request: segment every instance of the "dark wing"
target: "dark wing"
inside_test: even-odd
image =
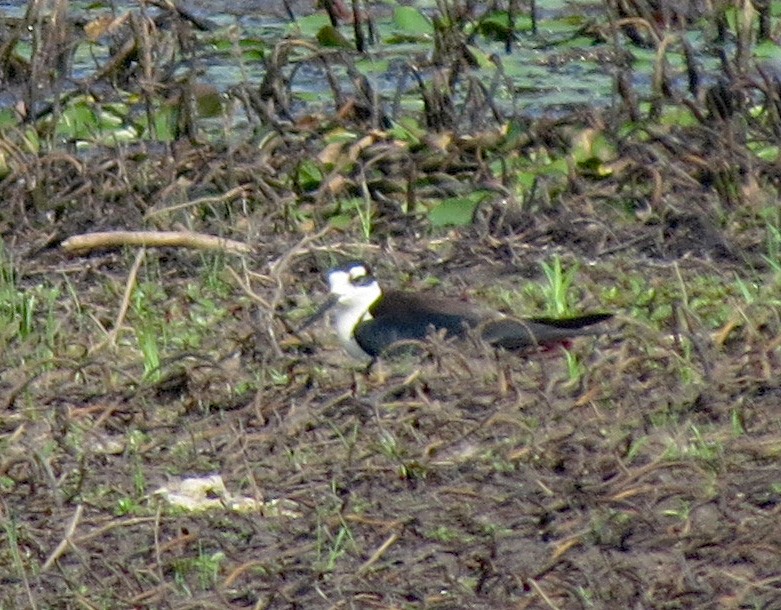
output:
[[[560,319],[552,318],[542,318],[520,319],[506,318],[488,321],[480,329],[480,336],[489,344],[509,350],[519,350],[563,341],[578,336],[602,334],[603,330],[591,327],[612,318],[612,314],[599,313]]]
[[[373,358],[379,357],[391,346],[405,340],[424,340],[427,334],[426,328],[394,323],[389,318],[385,317],[380,319],[371,319],[359,324],[354,331],[355,340],[362,349]]]
[[[492,345],[510,350],[519,350],[562,341],[578,336],[601,334],[602,330],[591,327],[612,318],[612,314],[596,313],[560,319],[544,317],[521,319],[497,317],[497,312],[482,311],[464,302],[418,293],[388,291],[369,310],[373,318],[358,325],[355,331],[355,338],[361,348],[373,357],[379,356],[393,344],[402,341],[424,341],[431,331],[446,330],[446,336],[465,337],[469,328],[478,328],[481,338]]]
[[[465,303],[413,293],[389,291],[370,308],[371,319],[358,325],[354,333],[355,338],[360,347],[373,357],[379,356],[392,345],[401,341],[423,341],[433,331],[446,330],[446,336],[464,337],[469,327],[477,326],[481,320],[480,315]]]
[[[488,316],[497,314],[490,311],[483,311],[465,302],[422,293],[417,293],[401,291],[386,291],[381,299],[375,302],[370,309],[370,313],[376,318],[397,315],[401,312],[436,318],[441,322],[443,328],[448,328],[456,319],[459,326],[466,324],[470,326],[476,326]]]

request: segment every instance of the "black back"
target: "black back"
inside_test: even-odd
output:
[[[429,299],[423,294],[395,291],[389,291],[381,296],[369,309],[372,319],[359,324],[354,331],[355,338],[360,347],[372,357],[377,357],[391,345],[401,341],[424,341],[431,331],[445,330],[447,336],[465,337],[468,328],[479,324],[481,316],[465,303],[443,299],[432,295]]]
[[[380,297],[369,310],[373,318],[357,325],[354,336],[359,346],[372,357],[378,357],[393,344],[403,341],[423,341],[433,331],[445,330],[448,337],[465,337],[469,328],[479,328],[479,334],[489,344],[509,350],[520,350],[555,342],[581,335],[596,334],[600,332],[586,327],[611,319],[612,314],[599,313],[560,319],[543,317],[524,319],[486,317],[482,313],[463,302],[415,293],[401,292],[388,292]]]

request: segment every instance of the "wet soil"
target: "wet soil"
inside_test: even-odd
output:
[[[31,323],[22,324],[24,307],[3,318],[0,389],[0,606],[6,608],[781,608],[781,451],[778,275],[768,246],[777,195],[776,165],[753,158],[733,130],[754,128],[748,111],[726,121],[646,131],[642,139],[616,135],[627,114],[597,114],[529,123],[528,140],[512,149],[474,143],[477,136],[501,142],[501,127],[451,131],[449,140],[404,147],[359,113],[326,117],[371,140],[342,172],[338,190],[332,176],[313,189],[299,183],[299,162],[324,154],[326,126],[300,125],[230,147],[183,137],[173,144],[92,152],[12,150],[15,164],[0,184],[5,296],[31,309]],[[556,255],[579,271],[572,294],[578,310],[612,310],[617,316],[607,335],[580,339],[572,347],[575,371],[561,352],[519,357],[434,340],[421,357],[382,362],[368,372],[343,352],[326,324],[295,332],[325,293],[321,272],[344,257],[367,259],[384,283],[479,302],[516,314],[542,314],[546,305],[530,287],[546,283],[540,264]],[[433,229],[424,195],[485,189],[500,159],[566,153],[572,131],[597,127],[616,138],[618,154],[608,175],[596,175],[575,164],[564,183],[519,197],[495,177],[471,224]],[[184,230],[241,240],[253,249],[244,255],[179,248],[114,248],[73,254],[60,246],[70,235],[103,230]],[[173,505],[170,492],[184,479],[217,475],[225,484],[207,489],[197,510]],[[340,223],[339,194],[372,193],[369,235],[357,215]],[[145,368],[144,345],[151,335],[160,352],[159,367]]]

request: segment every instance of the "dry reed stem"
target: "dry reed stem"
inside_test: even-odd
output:
[[[233,240],[205,234],[186,231],[110,231],[71,236],[61,243],[61,247],[69,252],[81,254],[95,249],[112,248],[124,246],[159,247],[181,247],[205,250],[219,250],[232,254],[250,254],[254,249],[247,244]]]

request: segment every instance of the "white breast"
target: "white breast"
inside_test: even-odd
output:
[[[333,310],[333,321],[338,338],[348,353],[354,357],[365,360],[370,357],[360,348],[354,337],[354,328],[361,322],[372,318],[368,308],[382,295],[378,284],[374,282],[340,298]]]

